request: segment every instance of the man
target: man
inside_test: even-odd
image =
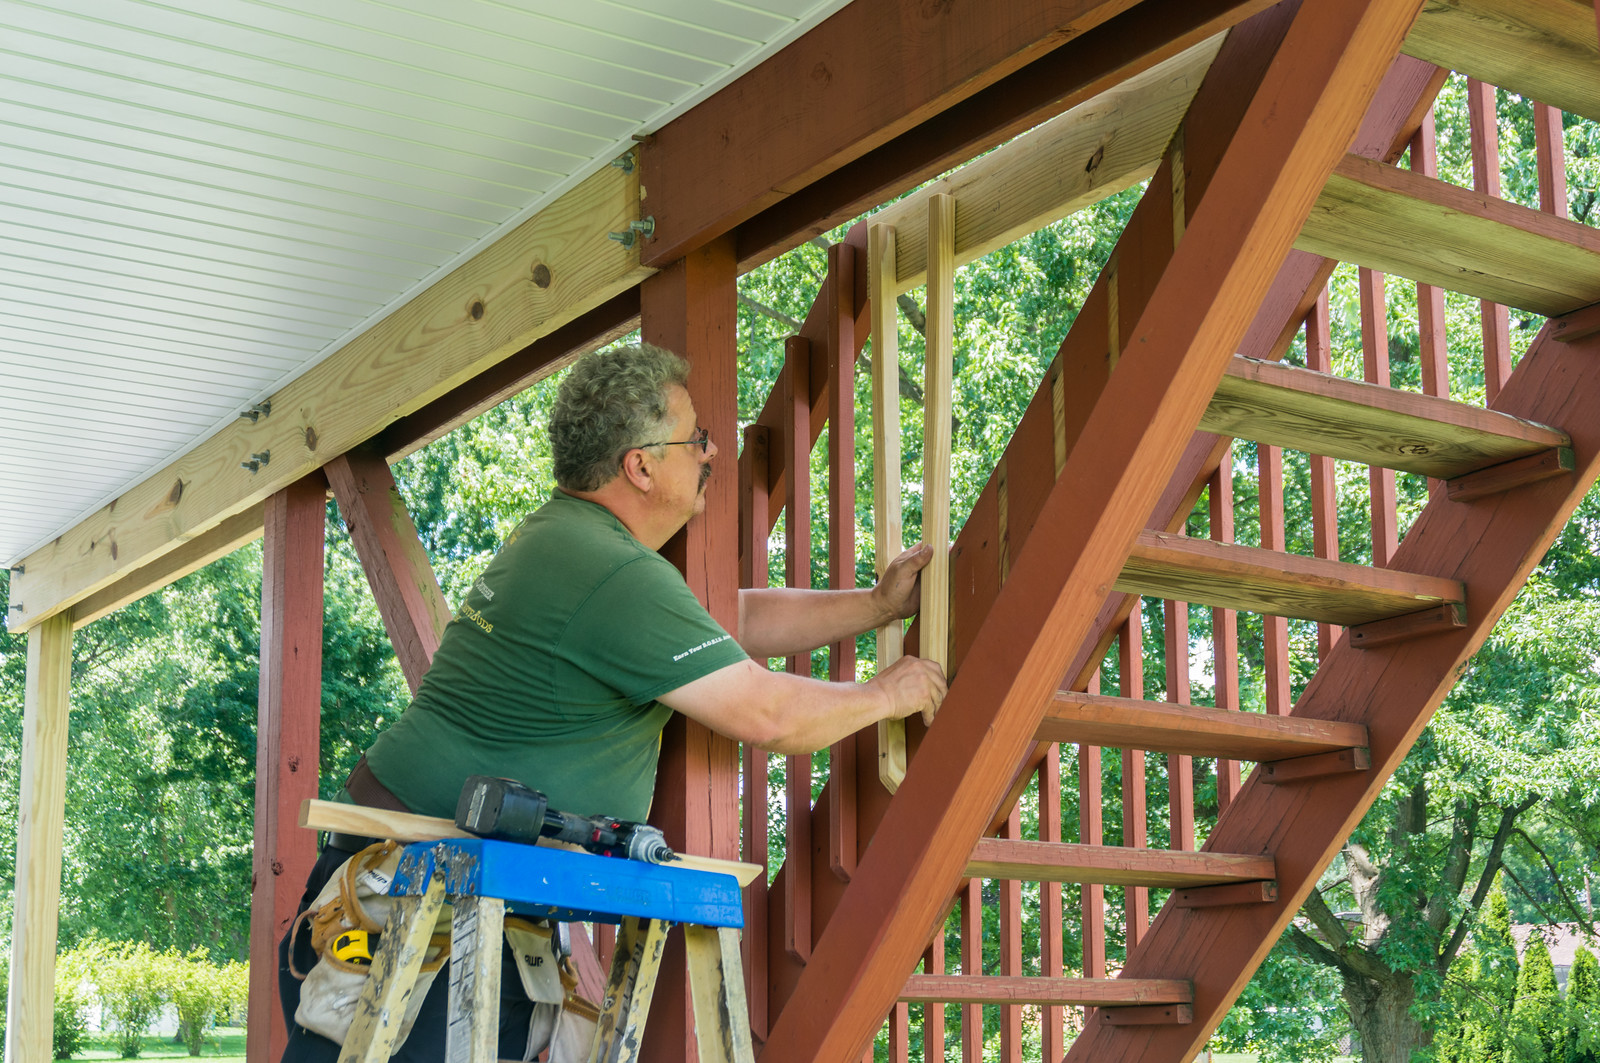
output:
[[[554,809],[640,820],[647,819],[662,727],[675,710],[731,738],[781,753],[809,753],[877,721],[920,713],[930,721],[945,693],[945,678],[934,663],[906,656],[865,683],[831,683],[767,670],[766,658],[802,653],[912,614],[919,596],[918,575],[931,553],[921,546],[893,560],[876,588],[845,591],[741,590],[737,633],[726,632],[712,620],[658,549],[705,506],[705,487],[719,449],[699,425],[687,389],[688,364],[670,352],[644,345],[591,354],[576,362],[561,386],[549,425],[558,491],[514,532],[475,584],[447,629],[423,683],[402,718],[376,739],[346,785],[356,803],[451,817],[466,776],[484,774],[514,778],[546,793]],[[397,1061],[442,1056],[446,978],[438,978]],[[287,973],[280,978],[291,1034],[286,1060],[334,1059],[338,1046],[293,1024],[299,984]],[[521,1056],[528,1022],[526,1001],[503,1000],[501,1056]],[[313,871],[304,903],[308,902],[363,839],[334,837]],[[297,968],[304,972],[315,957],[303,937],[293,942]],[[508,967],[503,987],[520,984]],[[286,964],[290,940],[279,951]]]

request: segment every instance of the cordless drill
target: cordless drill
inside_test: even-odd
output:
[[[458,800],[455,822],[459,828],[484,837],[533,844],[540,836],[576,844],[593,854],[660,864],[676,859],[660,830],[649,825],[605,817],[590,817],[551,809],[544,794],[513,780],[487,776],[469,776]]]

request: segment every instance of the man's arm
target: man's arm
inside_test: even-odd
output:
[[[919,712],[930,723],[947,690],[943,674],[935,663],[916,657],[903,657],[866,683],[833,683],[769,670],[749,659],[723,668],[661,696],[659,701],[728,737],[782,754],[804,754],[820,749],[882,719],[902,718]]]
[[[908,549],[892,561],[875,588],[830,591],[793,588],[744,589],[739,592],[738,642],[753,659],[762,660],[806,652],[915,614],[920,601],[920,573],[932,556],[931,547],[924,544]]]

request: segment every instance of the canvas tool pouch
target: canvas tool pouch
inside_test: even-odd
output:
[[[295,1020],[298,1025],[342,1044],[352,1023],[358,998],[372,971],[370,964],[352,963],[335,956],[332,944],[342,935],[353,930],[379,933],[402,898],[386,895],[400,860],[400,844],[390,841],[369,846],[343,863],[299,919],[306,921],[318,960],[308,973],[290,970],[304,981]],[[443,908],[404,1015],[396,1047],[404,1043],[433,980],[449,956],[450,907]],[[297,921],[294,934],[302,932]]]
[[[554,926],[509,915],[505,920],[505,935],[514,955],[525,995],[535,1003],[524,1060],[532,1060],[548,1046],[548,1063],[587,1063],[596,1034],[599,1008],[577,993],[577,977],[567,957],[563,957]]]

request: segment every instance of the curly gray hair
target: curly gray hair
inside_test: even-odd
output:
[[[618,472],[620,458],[627,448],[658,437],[669,427],[666,390],[669,385],[687,386],[689,364],[675,353],[646,343],[591,353],[577,360],[560,386],[548,428],[553,453],[555,481],[561,488],[590,492],[604,485]]]

